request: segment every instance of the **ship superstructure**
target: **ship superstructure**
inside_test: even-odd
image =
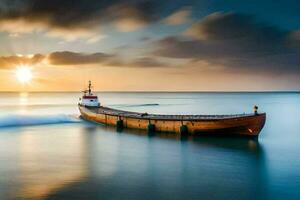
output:
[[[89,107],[100,107],[100,103],[96,94],[95,96],[92,92],[92,85],[90,80],[89,82],[88,89],[84,90],[83,93],[84,93],[82,97],[80,98],[79,99],[79,105]]]

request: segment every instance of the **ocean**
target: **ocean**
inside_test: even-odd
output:
[[[181,137],[174,134],[157,133],[149,135],[145,131],[127,130],[119,132],[113,127],[87,122],[80,119],[77,104],[80,93],[0,93],[0,199],[73,199],[128,199],[132,200],[149,199],[283,199],[300,199],[300,93],[191,93],[139,93],[97,92],[102,104],[114,108],[152,113],[183,114],[221,114],[250,113],[254,105],[259,105],[259,111],[267,113],[267,121],[258,139],[213,137]]]

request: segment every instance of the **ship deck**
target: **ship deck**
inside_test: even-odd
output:
[[[137,112],[125,111],[107,107],[101,106],[99,107],[88,107],[87,109],[94,113],[98,114],[102,114],[115,116],[126,117],[141,119],[162,120],[214,120],[218,120],[231,119],[245,117],[257,116],[253,113],[249,114],[244,113],[244,114],[221,115],[174,115],[154,114],[143,113]]]

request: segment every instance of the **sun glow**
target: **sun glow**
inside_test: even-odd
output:
[[[24,84],[30,82],[32,79],[32,71],[30,67],[24,65],[17,67],[17,68],[15,72],[16,77],[18,81]]]

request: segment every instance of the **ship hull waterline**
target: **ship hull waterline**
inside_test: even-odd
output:
[[[231,115],[158,115],[125,111],[110,108],[101,106],[99,107],[90,107],[79,105],[79,109],[82,118],[88,121],[115,126],[118,128],[140,129],[154,132],[171,132],[180,134],[211,135],[220,135],[243,136],[257,137],[264,126],[266,119],[266,113]]]

